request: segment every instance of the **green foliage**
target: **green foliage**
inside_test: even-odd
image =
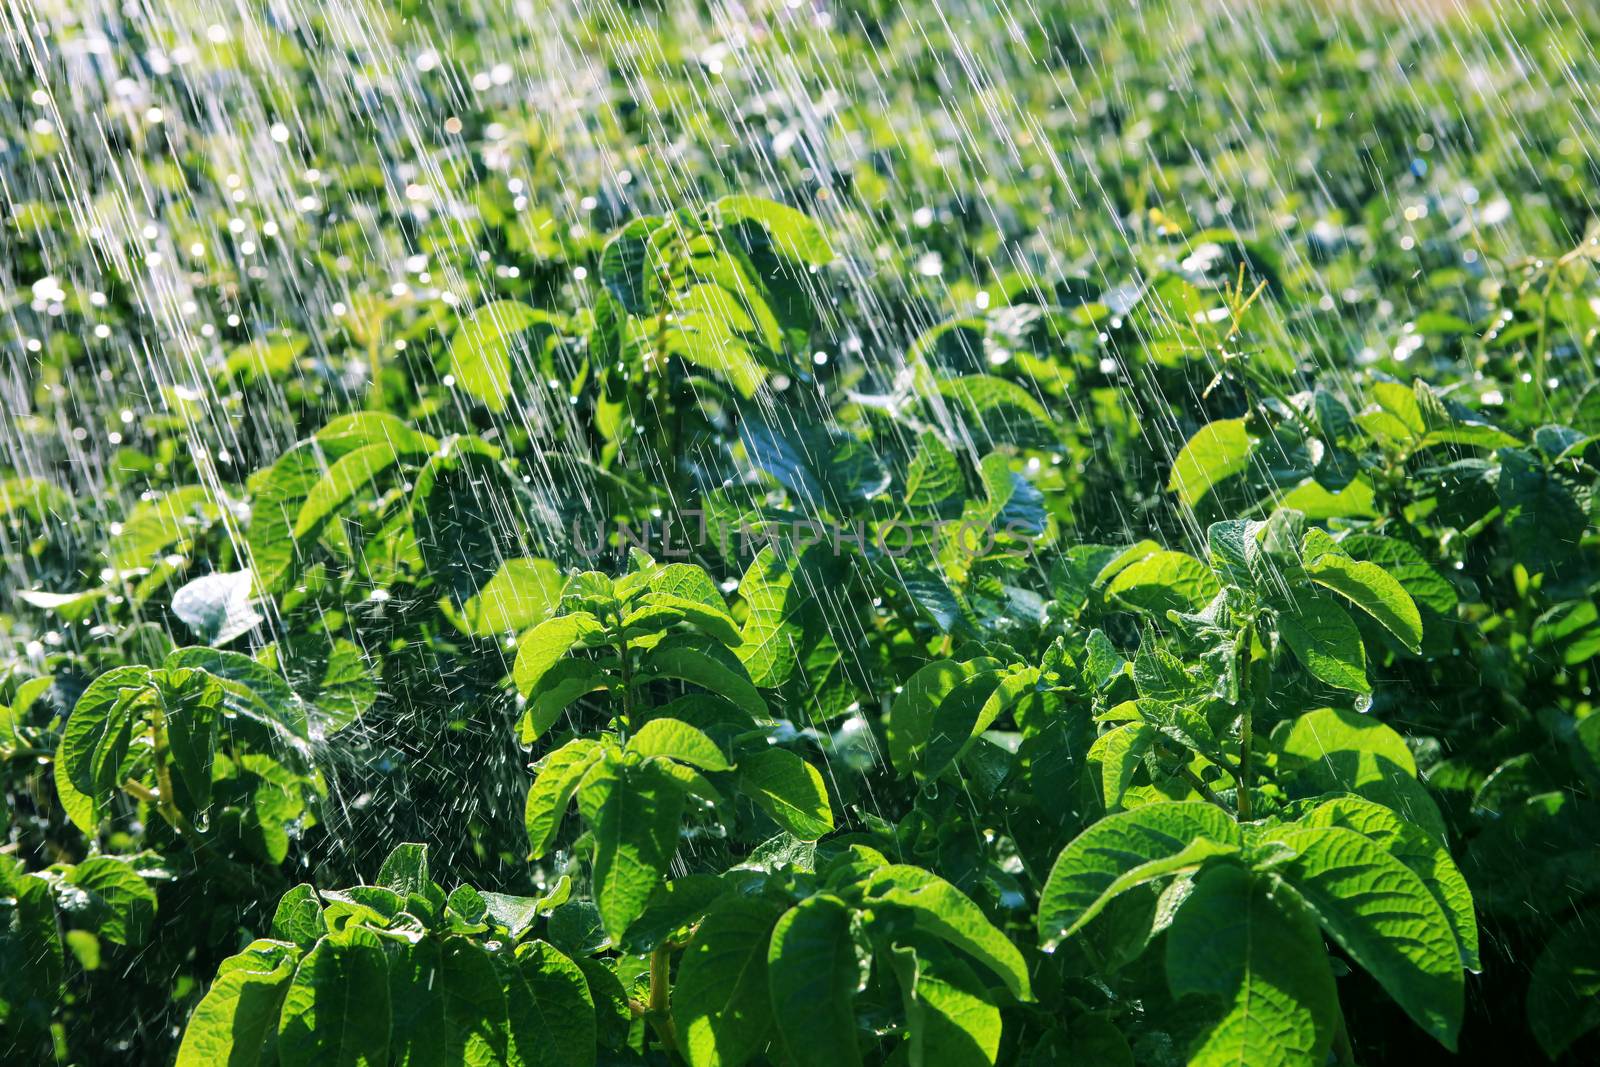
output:
[[[350,1064],[395,1063],[530,1064],[546,1062],[552,1049],[567,1054],[562,1062],[593,1063],[594,1002],[583,972],[566,956],[545,942],[530,938],[507,948],[504,938],[518,936],[503,924],[504,898],[491,908],[477,891],[464,885],[448,895],[430,878],[425,847],[408,844],[387,858],[374,884],[318,894],[305,885],[290,891],[278,908],[294,915],[292,922],[274,924],[273,935],[291,935],[289,940],[258,940],[225,962],[186,1028],[177,1063],[329,1063]]]
[[[1595,1062],[1600,1034],[1600,710],[1600,397],[1593,370],[1600,325],[1577,93],[1598,23],[1588,10],[1463,13],[1295,12],[1271,3],[1241,22],[1213,5],[1043,6],[1024,20],[929,17],[923,6],[856,2],[732,12],[687,4],[419,19],[409,2],[349,29],[319,11],[200,35],[106,10],[105,41],[142,57],[104,110],[81,105],[78,16],[45,4],[48,47],[12,49],[4,226],[11,406],[0,486],[0,784],[0,1060],[30,1063],[977,1066]],[[1237,70],[1262,89],[1241,122]]]

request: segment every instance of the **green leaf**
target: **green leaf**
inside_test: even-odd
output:
[[[1445,840],[1445,826],[1438,809],[1427,789],[1417,781],[1415,761],[1401,735],[1372,717],[1341,709],[1319,709],[1298,718],[1281,741],[1280,767],[1287,773],[1290,790],[1299,797],[1341,792],[1353,793],[1393,809],[1440,841]]]
[[[598,617],[608,617],[620,609],[624,592],[619,588],[623,583],[615,581],[605,574],[595,571],[584,571],[569,577],[563,588],[560,610],[563,614],[582,613]]]
[[[511,391],[513,349],[521,333],[538,323],[554,321],[550,315],[516,300],[498,300],[475,309],[467,319],[458,326],[451,340],[448,354],[449,372],[453,377],[456,386],[480,400],[492,411],[503,412]]]
[[[1084,672],[1085,680],[1091,683],[1096,690],[1103,691],[1109,688],[1120,678],[1128,674],[1131,666],[1116,646],[1099,628],[1090,631],[1085,640],[1085,655]]]
[[[312,631],[288,636],[261,658],[272,663],[287,676],[295,694],[310,709],[310,721],[319,737],[327,738],[357,721],[373,706],[378,694],[378,679],[381,663],[348,638],[340,637],[329,640],[326,633]],[[291,697],[286,693],[282,699],[288,705]],[[282,682],[274,673],[274,680]]]
[[[835,822],[821,773],[796,754],[780,748],[768,748],[743,757],[740,762],[741,789],[784,829],[803,841],[816,840],[832,830]]]
[[[740,580],[739,593],[748,607],[742,630],[742,642],[735,651],[748,670],[753,684],[764,687],[774,687],[782,684],[794,670],[803,634],[798,619],[811,595],[796,583],[797,558],[781,558],[770,544],[759,551]]]
[[[1426,420],[1415,391],[1399,382],[1379,381],[1373,384],[1371,391],[1376,402],[1376,410],[1364,411],[1360,417],[1361,424],[1372,433],[1401,444],[1420,438],[1427,429]]]
[[[958,687],[989,686],[977,696],[981,705],[998,683],[997,660],[976,659],[970,661],[938,660],[923,666],[907,681],[891,707],[887,731],[887,739],[891,762],[902,775],[910,775],[919,769],[921,753],[926,748],[938,708]]]
[[[992,685],[987,684],[987,676],[978,676],[985,681],[961,686],[939,703],[934,713],[923,758],[923,772],[928,778],[936,777],[963,755],[977,738],[991,727],[1002,714],[1035,689],[1041,676],[1037,667],[1020,666],[998,675]]]
[[[1418,607],[1448,617],[1453,616],[1458,603],[1458,595],[1451,582],[1433,568],[1419,550],[1408,543],[1376,534],[1356,533],[1339,540],[1339,547],[1354,559],[1377,564],[1387,573],[1399,581]]]
[[[77,893],[70,896],[72,904],[63,903],[63,908],[77,914],[80,919],[93,926],[98,936],[115,944],[127,946],[143,944],[153,927],[157,906],[155,890],[123,859],[101,856],[85,860],[74,867],[63,881]]]
[[[981,374],[942,380],[937,385],[939,394],[960,408],[965,416],[975,445],[980,452],[990,452],[998,445],[1013,445],[1019,448],[1046,450],[1060,447],[1060,438],[1055,422],[1031,392],[1015,382],[994,376]]]
[[[934,570],[911,563],[892,565],[887,561],[880,560],[876,568],[889,587],[902,592],[913,607],[935,625],[941,634],[951,634],[957,630],[970,631],[974,620],[965,600],[952,589],[949,579]]]
[[[649,762],[633,765],[599,762],[589,772],[579,787],[579,808],[593,835],[593,893],[607,933],[618,943],[636,918],[643,912],[676,851],[685,798],[681,786],[659,765]]]
[[[819,511],[846,516],[883,493],[889,486],[890,476],[871,443],[832,425],[751,420],[740,423],[739,433],[748,461],[771,475],[789,491],[797,510],[813,516]]]
[[[670,678],[693,683],[721,696],[753,716],[764,717],[768,714],[767,705],[738,659],[711,646],[697,648],[674,639],[662,643],[645,654],[640,661],[641,678]]]
[[[611,964],[605,960],[581,957],[573,961],[587,981],[589,994],[594,1007],[595,1033],[600,1049],[617,1050],[625,1047],[635,1024],[628,994]],[[590,1062],[573,1059],[574,1064]]]
[[[439,592],[458,608],[479,598],[506,560],[522,557],[525,538],[519,516],[524,512],[519,490],[492,447],[478,438],[457,438],[448,450],[432,457],[417,476],[411,500],[411,520],[418,551]]]
[[[333,418],[314,434],[314,441],[329,458],[337,460],[362,447],[380,443],[388,444],[403,456],[423,456],[438,448],[439,442],[431,436],[415,430],[394,414],[382,411],[359,411]]]
[[[1214,683],[1200,672],[1193,671],[1179,658],[1160,646],[1152,632],[1146,631],[1135,654],[1132,666],[1133,679],[1143,706],[1170,705],[1184,706],[1204,703],[1209,697]]]
[[[1253,444],[1243,419],[1224,419],[1211,422],[1197,431],[1187,442],[1174,461],[1168,485],[1169,490],[1176,492],[1181,503],[1190,508],[1196,507],[1215,486],[1247,470]]]
[[[55,593],[37,590],[19,590],[15,595],[18,600],[40,610],[52,613],[67,623],[79,623],[90,617],[99,603],[114,592],[111,586],[100,587],[68,593]]]
[[[183,486],[169,490],[154,498],[141,501],[121,525],[121,531],[111,538],[106,549],[111,567],[119,571],[131,571],[151,566],[161,557],[171,553],[186,554],[196,533],[215,518],[217,506],[209,490],[201,486]]]
[[[1086,760],[1100,765],[1104,805],[1109,811],[1119,807],[1135,770],[1158,735],[1156,729],[1144,722],[1129,722],[1117,727],[1098,737],[1088,751]]]
[[[663,759],[654,763],[662,772],[680,784],[687,794],[697,796],[712,804],[721,804],[725,797],[698,771],[688,765]]]
[[[698,601],[652,591],[641,598],[640,606],[626,616],[622,624],[623,633],[629,637],[659,632],[681,622],[689,622],[727,647],[734,648],[742,642],[741,630],[723,605],[709,605]]]
[[[965,481],[960,464],[955,455],[937,436],[930,432],[924,432],[918,439],[917,451],[913,455],[906,473],[905,486],[905,505],[913,509],[932,508],[965,491]]]
[[[52,767],[52,778],[59,803],[70,822],[84,834],[91,835],[95,833],[102,815],[101,805],[103,798],[96,794],[85,793],[77,788],[71,780],[69,764],[62,758],[62,751],[59,746]]]
[[[1366,673],[1366,657],[1359,630],[1346,611],[1327,597],[1301,591],[1290,594],[1293,601],[1280,605],[1277,617],[1279,635],[1311,675],[1332,686],[1365,694],[1372,692]]]
[[[1118,894],[1156,878],[1196,869],[1211,857],[1236,853],[1242,842],[1238,828],[1228,813],[1206,802],[1157,802],[1105,817],[1078,835],[1059,855],[1041,892],[1037,923],[1042,946],[1049,949],[1087,924]]]
[[[522,630],[537,623],[554,608],[559,599],[564,577],[557,565],[546,559],[514,558],[503,562],[488,583],[464,605],[462,616],[468,632],[478,636],[491,636],[509,631]]]
[[[66,513],[72,511],[73,499],[70,494],[42,479],[26,477],[0,477],[0,519],[7,519],[19,513],[24,513],[41,522],[50,520],[55,513]]]
[[[22,1036],[46,1037],[58,1010],[64,967],[64,957],[51,888],[44,879],[26,873],[19,860],[0,852],[0,1032],[10,1044]]]
[[[599,266],[600,280],[612,297],[631,315],[644,315],[652,312],[655,296],[655,272],[651,263],[651,234],[663,225],[660,217],[642,217],[635,219],[608,240],[602,250]]]
[[[391,1015],[388,969],[381,941],[371,931],[353,926],[326,936],[301,960],[285,998],[278,1029],[277,1050],[282,1067],[381,1067],[388,1062]]]
[[[652,951],[669,942],[687,942],[696,923],[727,890],[728,886],[720,876],[711,874],[691,874],[669,880],[657,890],[646,911],[630,930],[627,942],[627,949],[640,952]],[[741,890],[755,887],[740,885]]]
[[[173,650],[162,662],[168,670],[183,668],[199,669],[216,678],[221,686],[226,707],[240,717],[257,722],[283,737],[294,748],[300,748],[299,742],[309,739],[307,718],[295,694],[276,668],[240,653],[197,646]]]
[[[174,593],[171,602],[172,612],[204,643],[219,646],[224,645],[246,633],[262,622],[264,618],[255,608],[250,596],[255,576],[249,571],[209,573],[186,583]]]
[[[430,875],[428,856],[428,848],[425,844],[404,843],[395,847],[386,858],[380,868],[374,884],[392,890],[403,897],[409,894],[427,895],[435,887]]]
[[[349,503],[364,489],[375,484],[399,463],[402,453],[389,441],[380,441],[359,448],[334,462],[308,492],[297,514],[292,532],[295,540],[305,540],[319,530],[329,517]]]
[[[195,1008],[186,1025],[176,1062],[177,1067],[255,1067],[276,1062],[274,1048],[280,1012],[296,969],[297,956],[289,947],[269,941],[258,941],[223,963],[209,990]]]
[[[601,630],[600,624],[589,614],[580,612],[548,619],[531,629],[521,638],[513,668],[513,679],[519,692],[524,696],[528,695],[546,672],[559,660],[584,636]]]
[[[471,941],[455,935],[441,939],[427,936],[413,944],[399,946],[389,954],[390,997],[394,1021],[389,1052],[392,1067],[430,1067],[435,1064],[450,1064],[465,1067],[497,1067],[505,1062],[507,1043],[506,1003],[498,973],[488,953]]]
[[[701,566],[691,564],[676,563],[663,566],[649,573],[647,580],[648,591],[647,596],[658,595],[669,598],[675,602],[689,601],[702,605],[722,614],[727,615],[727,604],[716,584]]]
[[[529,747],[552,726],[563,711],[576,700],[592,692],[609,688],[616,679],[596,661],[585,659],[569,659],[557,663],[543,673],[528,693],[528,702],[518,728],[518,742]]]
[[[1530,453],[1521,449],[1503,448],[1497,454],[1501,461],[1497,488],[1506,532],[1514,557],[1524,564],[1530,573],[1550,572],[1574,555],[1588,525],[1583,506],[1567,486]]]
[[[993,925],[977,904],[944,879],[919,867],[892,863],[874,870],[863,887],[864,899],[873,906],[887,905],[909,911],[916,926],[976,958],[996,974],[1018,1000],[1027,1001],[1032,999],[1028,968],[1023,956],[1003,932]]]
[[[56,755],[56,775],[58,782],[65,777],[75,790],[91,800],[95,805],[120,783],[117,773],[131,736],[135,714],[130,704],[131,698],[150,684],[150,668],[137,666],[116,667],[98,676],[84,689],[67,720]]]
[[[573,961],[547,942],[534,940],[518,946],[514,963],[507,968],[506,989],[510,1035],[507,1067],[540,1067],[554,1063],[572,1067],[592,1067],[595,1061],[597,1024],[595,1004],[585,972]]]
[[[1134,1067],[1135,1061],[1126,1039],[1113,1023],[1100,1015],[1082,1015],[1073,1021],[1067,1031],[1055,1030],[1046,1035],[1036,1047],[1026,1067],[1076,1067],[1081,1064],[1093,1064],[1097,1067]]]
[[[696,284],[676,295],[675,329],[667,336],[667,349],[670,353],[715,373],[725,379],[746,399],[753,397],[768,374],[744,339],[756,330],[756,322],[747,314],[741,301],[719,285]]]
[[[769,898],[727,893],[715,902],[700,923],[680,963],[672,992],[672,1010],[681,1050],[690,1067],[740,1067],[765,1046],[774,1024],[768,981],[768,944],[783,907]]]
[[[1206,604],[1216,595],[1220,587],[1211,569],[1199,560],[1183,552],[1161,551],[1139,560],[1117,573],[1105,589],[1105,595],[1131,607],[1165,617],[1167,611],[1195,612]]]
[[[544,908],[544,898],[527,897],[489,892],[478,894],[482,909],[480,918],[505,929],[513,939],[518,938],[528,930],[543,911],[551,910],[570,896],[570,879],[563,874],[552,891],[552,896],[562,898],[552,901],[549,908]]]
[[[1344,518],[1376,518],[1378,514],[1375,492],[1369,482],[1358,477],[1338,492],[1330,491],[1311,478],[1307,478],[1301,485],[1282,495],[1278,502],[1280,508],[1303,512],[1308,519],[1316,521]]]
[[[1298,716],[1279,744],[1284,769],[1295,770],[1325,760],[1333,753],[1344,751],[1365,752],[1392,762],[1414,778],[1417,772],[1414,757],[1402,736],[1377,718],[1345,709],[1321,708]]]
[[[162,686],[169,771],[174,802],[185,815],[195,817],[210,806],[218,729],[224,719],[224,695],[219,681],[204,671],[179,669],[165,672]]]
[[[711,771],[729,771],[731,767],[717,744],[699,730],[675,719],[659,718],[647,722],[629,741],[625,750],[643,755],[664,757]]]
[[[1375,619],[1413,653],[1420,651],[1422,636],[1422,621],[1415,603],[1398,580],[1377,564],[1351,559],[1324,531],[1312,530],[1307,534],[1304,551],[1306,572],[1314,582],[1343,596]]]
[[[283,894],[278,903],[271,926],[272,936],[276,939],[293,943],[303,949],[308,949],[328,931],[321,902],[314,887],[307,883],[301,883]]]
[[[1305,824],[1313,826],[1338,826],[1358,832],[1377,843],[1419,877],[1443,910],[1455,934],[1463,967],[1476,973],[1481,971],[1478,930],[1471,892],[1464,876],[1438,840],[1388,807],[1355,796],[1338,797],[1319,805],[1305,817]]]
[[[862,976],[850,935],[850,911],[842,900],[823,893],[804,899],[779,918],[771,938],[767,958],[772,1010],[788,1059],[798,1067],[860,1067],[853,1001]]]
[[[767,199],[746,195],[731,195],[716,201],[714,207],[725,225],[747,219],[759,223],[769,234],[775,248],[785,256],[809,266],[823,267],[832,261],[834,253],[821,227],[807,215],[793,208]]]
[[[564,812],[583,778],[596,761],[603,757],[605,751],[597,741],[580,738],[572,741],[545,758],[527,797],[525,812],[525,824],[533,857],[542,857],[550,848]]]
[[[1376,843],[1351,830],[1334,827],[1316,828],[1285,827],[1267,833],[1265,840],[1291,848],[1296,854],[1273,868],[1300,895],[1323,928],[1361,966],[1371,974],[1415,1022],[1453,1052],[1462,1017],[1464,994],[1461,956],[1455,934],[1443,910],[1420,878]]]
[[[244,383],[249,383],[257,380],[283,376],[292,368],[308,346],[308,339],[300,334],[282,333],[275,336],[258,337],[232,348],[223,367],[223,372],[227,378]]]
[[[784,336],[774,306],[788,313],[797,310],[804,314],[815,310],[804,303],[808,296],[802,289],[802,272],[794,270],[793,261],[781,262],[773,253],[770,237],[763,233],[759,237],[747,227],[738,224],[734,233],[724,228],[716,242],[695,242],[685,280],[694,280],[689,290],[710,288],[735,305],[734,314],[716,314],[718,330],[732,334],[739,342],[774,353],[782,351]],[[686,310],[686,292],[681,290],[673,295],[678,310]]]
[[[908,1061],[912,1067],[989,1067],[996,1062],[1002,1031],[1001,1015],[977,976],[964,962],[931,946],[893,948],[891,962],[902,989],[908,1032]]]
[[[1294,899],[1275,899],[1267,882],[1234,865],[1223,865],[1205,871],[1178,910],[1166,939],[1166,974],[1174,997],[1198,996],[1212,999],[1222,1007],[1222,1014],[1206,1028],[1189,1051],[1190,1067],[1321,1067],[1329,1051],[1339,1018],[1337,993],[1317,928]]]
[[[1584,1034],[1600,1026],[1600,918],[1592,910],[1578,916],[1555,933],[1534,965],[1527,996],[1527,1018],[1531,1029],[1540,1046],[1551,1059],[1556,1059]]]

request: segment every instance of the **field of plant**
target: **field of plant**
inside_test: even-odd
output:
[[[1037,0],[477,0],[469,4],[19,0],[0,9],[0,882],[0,1062],[7,1064],[823,1067],[1289,1067],[1600,1062],[1600,217],[1596,209],[1600,13],[1581,4]]]

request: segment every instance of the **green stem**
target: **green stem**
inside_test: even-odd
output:
[[[1356,1061],[1349,1035],[1346,1020],[1341,1006],[1336,1005],[1337,1012],[1333,1040],[1333,1051],[1339,1067],[1355,1067]]]
[[[1476,536],[1502,515],[1502,508],[1496,505],[1468,527],[1461,531],[1461,539],[1469,540]]]
[[[1253,707],[1256,696],[1256,688],[1251,677],[1251,657],[1255,626],[1253,620],[1244,627],[1240,640],[1242,648],[1237,668],[1240,679],[1240,760],[1236,774],[1238,819],[1247,822],[1251,817],[1251,805],[1250,786],[1252,779]]]
[[[369,388],[368,407],[372,410],[381,410],[383,405],[381,328],[375,324],[367,345],[367,358],[369,365]]]
[[[1252,771],[1251,762],[1251,749],[1253,742],[1252,708],[1247,703],[1242,710],[1241,723],[1241,757],[1238,781],[1239,785],[1237,804],[1240,821],[1248,821],[1252,816],[1251,807],[1250,784]]]
[[[667,352],[669,325],[668,318],[674,307],[675,282],[684,260],[683,238],[681,234],[671,244],[667,259],[657,276],[661,292],[652,339],[654,366],[647,378],[647,400],[655,422],[656,460],[665,476],[664,481],[675,505],[681,498],[679,480],[678,446],[681,439],[681,411],[673,404]],[[672,419],[662,418],[663,408],[669,405],[673,407]]]
[[[620,671],[623,683],[622,701],[623,705],[624,742],[631,725],[634,702],[633,687],[634,683],[630,649],[626,636],[619,634]],[[619,615],[618,625],[620,630],[623,624]]]
[[[1547,387],[1548,359],[1547,343],[1550,318],[1550,305],[1555,285],[1559,277],[1568,265],[1585,255],[1588,241],[1584,241],[1558,258],[1547,270],[1540,296],[1540,315],[1533,352],[1534,362],[1533,374],[1535,390],[1549,412],[1554,412]]]
[[[156,808],[166,822],[197,852],[206,844],[177,806],[168,757],[169,750],[164,699],[157,690],[151,709],[151,735],[158,787]]]
[[[1178,775],[1201,795],[1206,800],[1231,814],[1231,810],[1217,793],[1187,765],[1179,765],[1178,770]]]
[[[670,955],[672,947],[671,943],[663,943],[651,953],[649,999],[645,1015],[655,1031],[664,1051],[672,1052],[677,1050],[677,1037],[670,1011]]]

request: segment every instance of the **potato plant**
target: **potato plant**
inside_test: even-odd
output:
[[[0,1061],[59,1064],[773,1067],[1313,1067],[1482,1061],[1592,1063],[1600,1053],[1600,385],[1599,238],[1575,137],[1600,25],[1590,11],[1314,12],[1269,2],[1246,23],[1214,5],[1042,5],[1033,15],[851,1],[824,5],[613,5],[561,12],[374,10],[358,41],[334,10],[188,17],[104,9],[108,39],[70,10],[5,29],[0,250],[8,413],[0,457]],[[140,59],[120,81],[87,82],[82,56]],[[1220,71],[1259,70],[1256,115]],[[1526,45],[1514,72],[1493,62],[1502,33]]]

